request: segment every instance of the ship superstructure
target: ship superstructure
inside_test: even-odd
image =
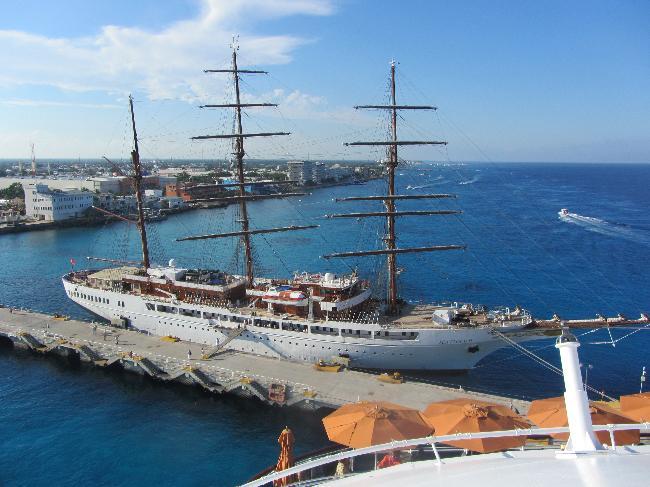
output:
[[[412,248],[397,248],[395,222],[398,217],[447,214],[454,211],[396,211],[395,202],[401,199],[435,199],[453,197],[449,195],[399,195],[395,193],[395,169],[398,165],[397,146],[444,143],[432,141],[401,141],[397,139],[397,111],[435,108],[395,104],[395,64],[391,65],[391,104],[386,106],[370,105],[362,108],[391,110],[391,140],[384,142],[358,142],[351,145],[383,145],[388,147],[386,169],[389,184],[387,196],[349,197],[344,200],[377,200],[384,203],[385,212],[329,215],[336,218],[386,217],[387,221],[386,249],[332,254],[328,258],[386,254],[389,273],[388,294],[385,299],[374,296],[369,282],[353,272],[347,275],[329,273],[300,273],[284,278],[268,278],[255,276],[251,238],[259,234],[315,229],[317,225],[291,226],[275,228],[252,228],[246,203],[254,199],[291,197],[302,193],[247,195],[244,174],[244,142],[246,138],[287,135],[283,132],[245,133],[242,126],[242,109],[271,106],[267,103],[244,103],[240,101],[239,80],[240,74],[260,74],[265,72],[237,68],[237,47],[234,47],[231,68],[205,71],[232,74],[235,87],[235,103],[203,106],[207,108],[233,108],[235,117],[234,134],[200,136],[193,139],[232,139],[237,182],[227,184],[238,189],[238,195],[209,199],[237,201],[239,208],[240,231],[178,238],[182,241],[222,238],[241,238],[245,267],[245,275],[235,275],[219,270],[182,268],[172,260],[166,267],[150,265],[139,181],[141,177],[133,108],[131,103],[134,143],[133,159],[138,206],[138,225],[141,234],[143,253],[142,263],[100,270],[73,271],[62,278],[67,295],[84,308],[116,324],[160,336],[172,336],[206,345],[206,356],[228,349],[289,360],[313,362],[340,357],[348,358],[352,366],[381,369],[463,370],[471,368],[486,355],[506,345],[493,331],[515,334],[533,322],[531,316],[520,308],[495,310],[459,303],[435,305],[411,305],[398,297],[396,255],[404,253],[461,249],[461,244]]]

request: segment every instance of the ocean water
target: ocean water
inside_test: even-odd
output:
[[[554,314],[569,318],[650,312],[650,165],[604,164],[415,164],[399,167],[399,191],[406,193],[454,193],[456,199],[406,201],[400,209],[459,209],[462,215],[400,219],[398,245],[467,244],[467,250],[405,256],[399,258],[401,296],[412,301],[458,300],[489,305],[523,305],[540,318]],[[195,390],[157,385],[143,379],[0,350],[0,485],[78,484],[113,485],[234,485],[276,461],[278,434],[286,424],[294,429],[299,453],[327,445],[318,414],[274,409],[229,397],[212,397]],[[374,283],[380,293],[385,279],[381,258],[360,258],[347,261],[322,259],[324,254],[380,246],[383,221],[323,218],[327,214],[378,209],[377,203],[335,203],[335,197],[380,194],[384,189],[382,180],[365,184],[319,189],[299,199],[258,201],[249,206],[253,227],[316,223],[320,229],[255,237],[255,257],[260,275],[287,275],[302,270],[343,272],[356,269]],[[76,259],[78,267],[98,265],[84,260],[88,256],[129,260],[138,259],[138,237],[134,228],[118,222],[102,226],[0,236],[0,303],[89,319],[89,314],[66,299],[59,279],[70,267],[70,258]],[[157,264],[173,258],[183,267],[208,266],[241,273],[243,264],[236,241],[218,240],[175,242],[177,237],[222,231],[236,227],[237,207],[202,210],[174,216],[149,226],[151,253]],[[638,391],[641,366],[650,364],[650,333],[640,330],[580,331],[582,363],[591,365],[588,384],[613,396]],[[512,349],[504,349],[486,358],[477,368],[464,375],[421,374],[420,379],[531,399],[561,394],[562,379]],[[552,341],[537,341],[526,346],[554,365],[560,364]],[[570,210],[567,217],[557,215],[561,207]]]

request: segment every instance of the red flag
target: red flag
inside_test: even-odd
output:
[[[70,264],[73,266],[77,265],[76,264],[76,260],[73,258],[70,259]]]

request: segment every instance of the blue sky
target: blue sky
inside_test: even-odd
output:
[[[243,121],[249,129],[289,130],[294,134],[281,140],[253,142],[247,146],[250,157],[377,158],[380,152],[342,148],[343,141],[382,138],[386,132],[379,114],[354,112],[352,105],[384,101],[390,59],[398,60],[398,100],[405,102],[437,104],[438,114],[405,114],[400,126],[404,137],[448,139],[448,149],[415,148],[402,152],[403,157],[442,160],[650,162],[650,1],[498,1],[272,0],[60,1],[2,0],[0,6],[0,158],[28,157],[32,141],[39,157],[127,157],[129,150],[126,95],[134,93],[143,154],[146,158],[191,157],[210,159],[228,157],[229,149],[226,142],[189,142],[189,136],[230,131],[233,125],[229,113],[196,109],[201,102],[226,102],[229,88],[224,77],[204,75],[201,69],[228,65],[231,34],[239,33],[241,63],[269,70],[271,75],[245,78],[243,88],[247,99],[281,103],[279,110],[251,111]]]

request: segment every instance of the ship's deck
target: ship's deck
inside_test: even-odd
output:
[[[358,324],[376,324],[386,328],[409,329],[441,329],[453,327],[480,327],[489,323],[488,317],[483,313],[468,316],[466,321],[447,325],[436,323],[432,318],[434,311],[446,308],[447,306],[428,304],[407,304],[402,307],[401,314],[394,316],[384,315],[380,313],[377,320],[369,319],[365,317],[348,319],[350,322]],[[325,318],[315,318],[309,321],[306,317],[285,313],[271,312],[263,308],[252,308],[248,306],[238,307],[231,306],[229,310],[244,315],[276,320],[280,318],[308,323],[314,322],[319,323],[328,323]],[[92,279],[105,280],[120,280],[120,274],[125,268],[120,269],[107,269],[91,274],[86,281],[87,285],[92,285]],[[149,295],[149,299],[167,301],[167,299]],[[348,321],[344,319],[332,319],[329,321]],[[373,313],[369,312],[366,316]]]
[[[379,323],[380,325],[398,328],[444,328],[461,326],[472,327],[486,325],[489,321],[487,315],[483,313],[472,315],[468,315],[467,321],[460,325],[456,322],[450,325],[442,325],[432,320],[432,316],[434,311],[447,308],[445,306],[430,304],[408,304],[403,306],[400,314],[396,316],[388,316],[386,315],[380,316]]]

